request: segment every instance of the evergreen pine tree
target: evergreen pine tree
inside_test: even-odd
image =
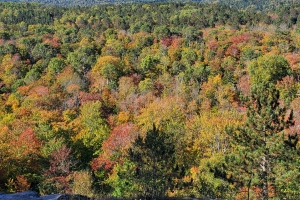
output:
[[[229,128],[228,132],[232,137],[232,141],[237,147],[234,154],[227,156],[227,163],[236,164],[238,170],[234,179],[241,183],[248,188],[248,199],[250,199],[250,195],[249,191],[251,186],[255,186],[261,188],[261,198],[265,200],[268,199],[270,192],[270,185],[274,190],[276,176],[275,167],[285,154],[284,141],[284,135],[283,130],[293,124],[293,112],[287,112],[287,107],[281,104],[279,92],[276,86],[276,82],[281,79],[289,73],[289,69],[288,64],[285,59],[279,56],[265,56],[257,59],[249,65],[249,70],[251,86],[251,92],[250,96],[246,98],[247,112],[247,120],[243,127],[240,127],[234,130]]]
[[[162,198],[165,194],[166,190],[171,187],[172,179],[176,177],[175,168],[174,170],[175,159],[174,155],[175,151],[175,146],[166,133],[158,129],[153,124],[153,128],[147,132],[145,137],[138,136],[129,152],[129,160],[135,164],[135,174],[133,178],[140,187],[139,195],[148,199],[157,199]]]

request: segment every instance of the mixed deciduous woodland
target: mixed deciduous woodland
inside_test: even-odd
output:
[[[12,193],[32,189],[43,195],[54,193],[78,194],[93,198],[107,197],[160,199],[166,197],[201,197],[231,199],[300,199],[300,144],[298,140],[300,121],[300,5],[295,2],[278,7],[272,0],[274,7],[268,7],[261,5],[260,9],[238,9],[228,5],[191,2],[186,3],[174,2],[120,4],[66,7],[33,3],[0,3],[0,191]],[[241,3],[240,8],[249,8],[248,2],[236,1]]]

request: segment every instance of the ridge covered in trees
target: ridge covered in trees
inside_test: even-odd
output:
[[[199,2],[202,3],[212,3],[228,5],[228,6],[240,9],[263,10],[273,10],[279,7],[287,5],[291,5],[296,3],[300,3],[300,0],[266,0],[262,1],[254,0],[175,0],[177,1],[171,0],[87,0],[83,1],[79,0],[5,0],[5,2],[17,2],[38,3],[54,5],[65,6],[83,6],[100,5],[107,4],[142,3],[175,3]]]
[[[179,197],[186,196],[231,199],[299,199],[300,175],[299,166],[300,156],[298,135],[300,122],[299,92],[300,70],[300,5],[283,6],[269,13],[250,10],[241,10],[222,4],[190,3],[150,3],[94,6],[90,7],[64,7],[36,4],[38,3],[0,3],[0,191],[13,193],[31,189],[42,195],[57,193],[76,194],[94,198],[106,197],[159,199],[165,197]]]

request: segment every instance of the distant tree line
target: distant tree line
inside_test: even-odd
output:
[[[143,3],[164,3],[162,2],[171,3],[186,3],[190,2],[211,3],[215,3],[227,5],[238,9],[249,10],[257,10],[261,11],[268,10],[274,10],[282,6],[290,5],[300,3],[300,0],[279,0],[275,1],[269,0],[260,1],[254,0],[178,0],[174,1],[166,0],[89,0],[85,1],[75,0],[22,0],[14,0],[8,1],[6,2],[17,2],[38,3],[62,6],[90,6],[95,5],[116,4],[120,4]]]

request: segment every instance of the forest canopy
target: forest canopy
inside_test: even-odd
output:
[[[52,5],[63,6],[83,6],[102,5],[106,5],[108,4],[113,5],[120,4],[153,3],[186,3],[193,2],[204,3],[208,3],[221,4],[240,9],[261,10],[259,11],[266,10],[273,10],[280,7],[297,3],[300,3],[300,0],[266,0],[262,1],[252,0],[174,0],[118,0],[84,0],[86,1],[78,0],[5,0],[5,2],[20,2],[48,4]]]
[[[112,197],[123,198],[145,198],[154,199],[183,196],[231,199],[299,199],[300,173],[298,168],[300,157],[298,134],[300,121],[299,92],[300,70],[300,5],[294,3],[279,7],[275,5],[263,11],[248,8],[244,1],[244,6],[193,2],[174,2],[115,4],[67,7],[34,3],[0,2],[0,191],[12,193],[32,189],[43,195],[57,193],[79,194],[92,198]]]

